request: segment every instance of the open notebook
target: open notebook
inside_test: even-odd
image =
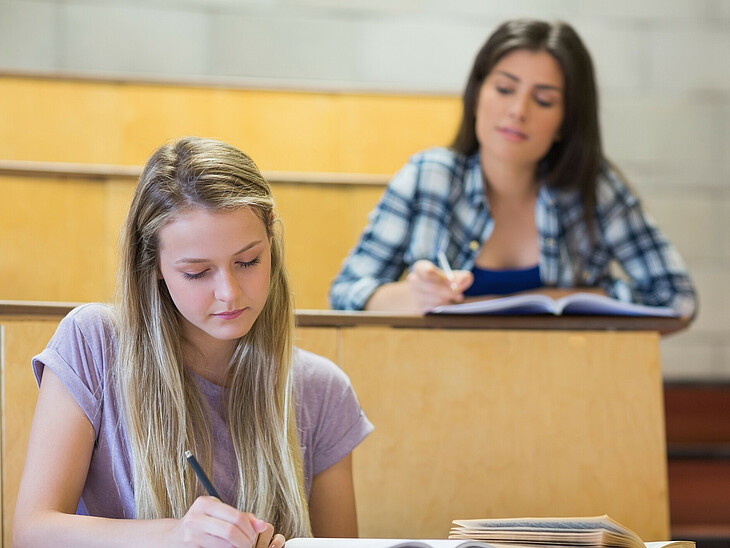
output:
[[[471,314],[516,315],[550,314],[557,315],[598,315],[629,316],[666,317],[679,317],[679,313],[671,308],[649,306],[620,301],[601,295],[585,292],[577,292],[558,299],[554,299],[544,294],[534,293],[527,293],[495,298],[481,298],[467,301],[458,304],[438,306],[429,312],[433,314]]]

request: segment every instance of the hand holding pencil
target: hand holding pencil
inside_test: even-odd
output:
[[[437,306],[462,302],[464,298],[463,292],[473,283],[473,276],[471,272],[460,270],[452,270],[444,254],[437,259],[441,268],[430,261],[424,260],[417,261],[406,278],[414,304],[413,308],[422,313],[426,313]]]
[[[456,282],[453,270],[451,268],[445,253],[442,251],[438,253],[437,258],[439,265],[441,269],[444,273],[449,281],[452,291],[458,291],[458,286]]]
[[[181,545],[191,543],[198,546],[218,546],[222,540],[229,545],[242,548],[282,548],[286,539],[280,534],[274,534],[273,526],[250,513],[242,512],[220,500],[220,496],[207,475],[191,451],[185,451],[185,457],[206,491],[211,496],[197,498],[183,518],[178,521],[172,531],[174,537]],[[178,544],[174,539],[171,544]]]

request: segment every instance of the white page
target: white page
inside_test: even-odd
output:
[[[408,540],[404,539],[379,539],[361,538],[357,539],[347,538],[343,539],[323,538],[294,538],[286,541],[286,548],[466,548],[473,547],[478,548],[490,545],[474,541],[442,539]]]

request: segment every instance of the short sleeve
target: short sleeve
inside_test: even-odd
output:
[[[113,343],[112,326],[108,308],[98,304],[88,304],[74,309],[62,320],[46,348],[32,359],[33,371],[39,386],[45,369],[50,369],[64,384],[87,416],[98,436],[101,422],[102,395],[104,390],[106,361]]]
[[[314,354],[298,349],[295,354],[294,366],[297,404],[297,422],[300,434],[300,442],[304,455],[305,473],[308,490],[311,483],[311,477],[330,467],[348,454],[373,430],[373,426],[367,418],[361,407],[347,375],[332,362]]]

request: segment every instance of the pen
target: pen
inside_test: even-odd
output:
[[[195,457],[190,450],[185,450],[185,457],[209,495],[218,498],[220,501],[220,497]]]
[[[444,252],[440,251],[437,256],[438,261],[440,268],[445,272],[446,276],[450,282],[452,291],[456,291],[457,287],[453,272],[449,264],[446,256]]]

